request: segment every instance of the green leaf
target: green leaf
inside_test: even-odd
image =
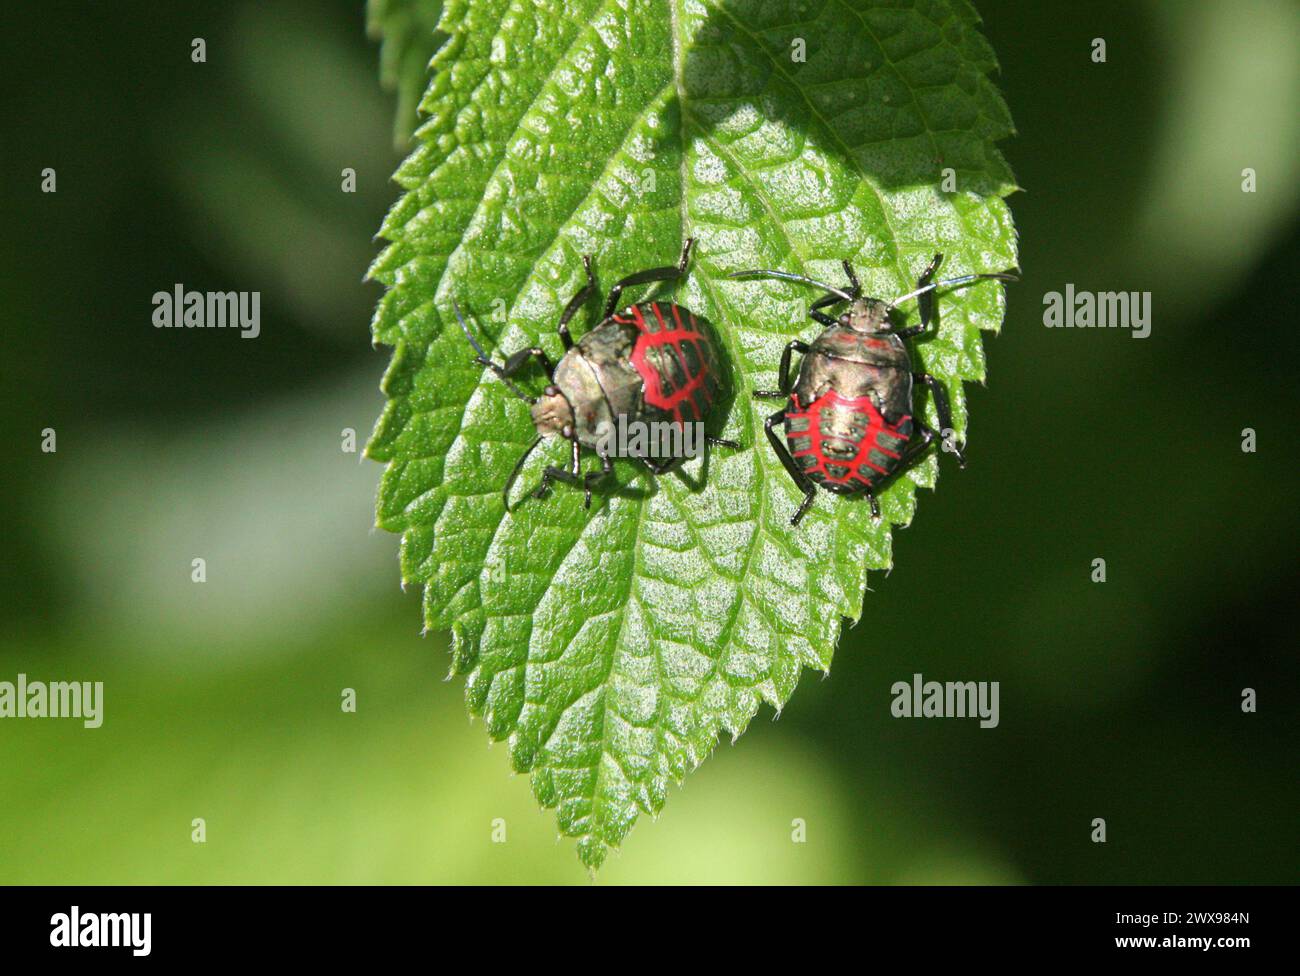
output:
[[[397,93],[398,102],[394,126],[394,144],[399,149],[406,148],[418,122],[417,106],[428,82],[429,63],[434,53],[447,37],[436,29],[442,13],[442,0],[367,0],[367,30],[371,36],[382,40],[380,51],[380,78],[384,87]]]
[[[710,0],[485,0],[448,3],[440,26],[451,38],[435,57],[418,146],[395,176],[405,193],[382,225],[388,244],[370,272],[388,287],[373,321],[374,340],[395,348],[383,386],[389,400],[367,450],[387,465],[378,499],[378,525],[401,535],[402,579],[423,585],[426,627],[453,631],[453,672],[467,674],[467,701],[493,739],[508,739],[511,760],[593,868],[622,841],[640,812],[659,813],[667,791],[710,752],[721,730],[738,737],[764,701],[780,711],[805,668],[828,670],[843,618],[858,618],[869,572],[890,566],[889,524],[911,521],[915,486],[933,486],[938,463],[933,455],[881,496],[885,520],[874,524],[866,503],[822,493],[799,529],[787,524],[800,496],[763,437],[763,418],[775,408],[751,399],[753,389],[772,387],[784,343],[818,332],[805,313],[813,292],[785,282],[727,280],[729,271],[767,266],[841,280],[840,259],[852,259],[869,293],[889,298],[906,292],[935,251],[946,254],[945,274],[1003,270],[1016,264],[1015,233],[1004,201],[1015,183],[994,142],[1013,131],[1007,110],[988,77],[996,62],[966,2]],[[583,282],[581,255],[594,254],[599,283],[674,260],[686,235],[698,240],[689,278],[674,297],[713,322],[733,371],[734,395],[718,425],[745,450],[717,449],[683,469],[705,487],[618,461],[619,490],[600,492],[589,513],[568,485],[504,512],[500,487],[533,435],[526,406],[478,367],[452,313],[453,296],[494,356],[537,343],[558,358],[557,316]],[[967,427],[963,382],[985,377],[980,332],[1000,327],[1002,286],[986,282],[944,294],[939,334],[914,346],[921,366],[947,383],[959,433]],[[521,484],[535,484],[545,463],[563,463],[565,445],[547,442],[524,467]],[[596,301],[574,322],[577,335],[594,323]],[[940,188],[947,167],[955,171],[956,191]],[[917,394],[932,425],[934,406]]]

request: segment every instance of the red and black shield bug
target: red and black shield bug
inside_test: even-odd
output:
[[[767,418],[764,428],[776,454],[805,496],[790,522],[797,526],[814,499],[817,486],[842,495],[866,494],[876,519],[881,512],[874,493],[886,479],[903,471],[920,458],[937,434],[912,413],[913,381],[929,387],[943,431],[951,428],[950,406],[945,388],[934,376],[914,371],[905,340],[925,333],[933,318],[936,289],[988,279],[1018,281],[1013,273],[970,274],[936,282],[932,279],[944,257],[937,253],[912,292],[888,302],[861,296],[861,285],[848,261],[842,263],[850,284],[848,292],[794,273],[764,270],[739,271],[730,277],[766,276],[807,283],[827,292],[810,307],[809,316],[825,328],[810,345],[797,339],[787,344],[780,362],[778,391],[755,391],[755,398],[787,399],[786,407]],[[900,303],[917,297],[921,324],[898,330],[889,316]],[[850,306],[837,320],[820,310],[843,301]],[[795,351],[802,355],[798,377],[791,382],[791,356]],[[787,444],[782,444],[773,427],[782,423]],[[965,467],[964,455],[953,445],[959,465]]]
[[[477,355],[475,361],[500,377],[514,394],[529,403],[537,437],[518,460],[503,489],[508,508],[510,489],[529,454],[543,438],[558,434],[573,445],[568,469],[548,466],[533,497],[543,497],[553,480],[583,485],[586,506],[590,507],[592,487],[613,472],[613,457],[601,451],[602,433],[634,422],[670,424],[682,429],[686,423],[704,422],[719,393],[722,378],[707,324],[687,309],[672,303],[650,301],[634,304],[615,314],[624,288],[684,277],[694,240],[687,239],[676,266],[654,268],[625,277],[611,287],[600,323],[575,344],[567,325],[596,288],[590,256],[583,257],[588,282],[566,306],[557,327],[565,353],[556,365],[539,346],[520,350],[500,364],[493,362],[474,338],[453,301],[459,322]],[[509,379],[531,359],[537,359],[551,381],[539,398],[526,395]],[[601,470],[580,475],[580,448],[594,449],[601,460]],[[663,474],[681,459],[637,455],[654,474]],[[708,443],[735,448],[736,443],[705,435]]]

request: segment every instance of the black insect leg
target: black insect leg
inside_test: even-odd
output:
[[[542,440],[542,435],[538,435],[518,459],[503,487],[503,502],[506,510],[510,511],[510,491],[529,456]]]
[[[480,366],[490,369],[516,397],[531,404],[537,401],[510,381],[508,377],[520,368],[527,359],[534,356],[540,359],[549,377],[553,368],[549,360],[541,349],[535,347],[521,351],[511,356],[503,366],[492,361],[470,331],[454,298],[452,303],[457,319],[468,341],[476,354],[473,361]]]
[[[869,503],[871,510],[873,519],[879,520],[881,517],[881,510],[876,496],[871,489],[867,489],[862,492]]]
[[[643,457],[639,458],[655,476],[663,475],[683,461],[685,457],[671,457],[661,458]],[[743,446],[737,442],[707,435],[703,438],[708,444],[733,449],[739,449]]]
[[[829,293],[822,298],[812,304],[809,309],[809,317],[823,326],[832,326],[838,322],[835,318],[819,310],[842,301],[842,297],[832,293]]]
[[[573,347],[573,341],[568,328],[568,323],[589,297],[595,288],[596,284],[592,269],[592,259],[590,255],[584,255],[582,259],[587,278],[587,284],[576,293],[565,308],[558,325],[558,330],[564,348],[566,352]]]
[[[791,520],[791,526],[797,526],[812,503],[816,494],[816,486],[797,466],[787,447],[781,440],[774,429],[775,425],[785,423],[785,410],[783,409],[769,416],[765,422],[765,432],[776,454],[796,484],[804,494],[804,498]]]
[[[613,463],[608,455],[600,454],[601,467],[599,471],[587,473],[583,478],[584,496],[584,507],[589,509],[591,505],[592,488],[612,475],[614,470]]]
[[[618,281],[612,288],[608,296],[603,317],[607,318],[614,313],[617,308],[622,291],[627,287],[654,282],[678,279],[684,275],[689,262],[689,258],[694,242],[694,238],[688,238],[685,242],[677,265],[651,269],[633,274]]]
[[[883,481],[887,482],[903,473],[918,461],[926,452],[929,447],[939,436],[935,431],[914,417],[913,422],[914,431],[913,435],[904,449],[891,475]],[[879,488],[883,482],[878,482],[875,487]]]
[[[926,424],[913,417],[914,432],[911,439],[901,455],[894,469],[889,476],[876,483],[874,488],[878,491],[903,474],[923,457],[932,443],[936,441],[942,444],[941,435]]]
[[[699,481],[687,474],[681,466],[682,458],[656,458],[644,457],[640,459],[655,478],[661,477],[672,470],[676,475],[691,492],[699,491],[703,486],[703,482]]]
[[[917,283],[917,288],[922,287],[930,282],[933,278],[944,259],[943,253],[936,253],[931,262],[918,278]]]
[[[878,481],[865,494],[870,503],[873,517],[879,519],[882,514],[875,494],[882,491],[921,459],[938,436],[930,427],[913,417],[913,434],[891,473]]]
[[[661,476],[676,468],[677,475],[690,490],[696,491],[703,487],[702,483],[691,477],[680,466],[685,459],[680,457],[656,458],[644,457],[640,459],[655,477]],[[705,434],[704,440],[710,445],[735,449],[739,449],[743,446],[737,442]]]
[[[516,352],[506,359],[504,365],[498,365],[490,360],[480,358],[475,361],[490,369],[499,377],[504,380],[516,373],[532,358],[537,359],[548,377],[553,376],[554,366],[547,354],[539,347],[530,347]]]
[[[541,483],[534,493],[534,497],[543,497],[548,490],[552,482],[557,481],[573,484],[581,484],[584,492],[584,507],[590,509],[593,487],[613,473],[613,463],[610,457],[603,454],[599,455],[601,462],[601,470],[580,475],[580,445],[576,439],[571,441],[572,447],[571,465],[568,470],[548,465],[544,472]]]
[[[812,304],[809,310],[809,316],[823,326],[832,326],[838,321],[820,310],[845,300],[843,295],[833,292],[829,292]],[[861,295],[861,285],[850,263],[846,259],[842,265],[850,284],[848,293],[855,299]]]
[[[790,373],[792,353],[797,351],[802,355],[807,355],[810,346],[799,340],[792,340],[785,348],[780,362],[778,391],[754,391],[753,396],[758,399],[783,399],[788,397],[792,385]]]
[[[953,431],[951,412],[946,388],[938,379],[926,373],[913,373],[914,381],[927,385],[933,398],[940,425],[941,443],[942,449],[954,454],[960,467],[965,468],[966,462],[963,453],[957,446],[954,439],[950,447],[948,441],[941,436],[946,432]]]
[[[783,394],[788,396],[792,388],[793,380],[791,376],[792,354],[797,351],[800,355],[807,355],[810,347],[805,343],[799,340],[793,340],[788,344],[783,352],[779,370],[779,387]]]
[[[552,483],[557,480],[572,484],[577,482],[579,477],[580,457],[580,443],[575,439],[571,439],[571,453],[570,468],[567,470],[553,466],[547,466],[544,470],[540,484],[533,492],[533,496],[537,498],[543,498],[549,490]]]
[[[798,526],[798,525],[815,499],[816,491],[811,483],[803,487],[805,494],[804,498],[789,523],[793,526]]]
[[[928,331],[933,321],[937,326],[935,290],[931,290],[917,296],[920,323],[916,326],[902,330],[897,333],[901,338],[910,338]],[[916,288],[921,288],[931,283],[935,274],[942,263],[943,255],[937,252],[931,262],[917,280]]]
[[[850,283],[849,291],[855,299],[861,295],[861,285],[849,261],[845,260],[841,264]]]
[[[943,254],[937,254],[918,280],[916,289],[904,298],[915,296],[918,301],[920,316],[920,324],[911,328],[898,330],[895,334],[903,338],[915,337],[933,326],[937,327],[938,316],[937,292],[938,288],[961,286],[984,280],[1017,281],[1019,277],[1013,272],[978,273],[959,276],[935,282],[933,278],[943,259]]]

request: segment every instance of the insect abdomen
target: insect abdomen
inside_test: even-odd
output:
[[[711,341],[694,313],[676,304],[657,302],[646,302],[631,306],[613,319],[621,323],[634,322],[639,334],[630,360],[644,382],[644,398],[647,408],[658,412],[679,425],[691,421],[703,421],[716,397],[718,385],[718,368]]]
[[[908,414],[892,424],[883,417],[870,397],[846,398],[832,389],[805,407],[800,404],[798,394],[793,395],[786,413],[785,432],[792,456],[800,469],[815,482],[833,490],[848,492],[869,489],[894,471],[911,436],[912,422]]]

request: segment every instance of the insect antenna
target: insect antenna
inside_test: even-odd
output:
[[[512,487],[523,467],[527,459],[544,437],[540,434],[531,443],[515,464],[503,488],[503,500],[507,511],[509,511],[509,495]]]
[[[509,379],[504,374],[504,369],[489,358],[479,343],[472,334],[454,298],[452,298],[452,305],[461,328],[477,355],[477,361],[483,366],[492,370],[515,396],[530,404],[536,403],[536,399],[524,393]]]
[[[888,303],[889,308],[894,308],[903,302],[938,288],[953,285],[962,285],[985,279],[1008,281],[1019,281],[1019,275],[1002,271],[1001,273],[990,273],[970,274],[933,282],[897,298]]]
[[[846,301],[854,301],[854,296],[841,289],[803,275],[773,270],[755,269],[732,273],[726,277],[734,278],[755,277],[773,277],[812,285],[835,295]]]

